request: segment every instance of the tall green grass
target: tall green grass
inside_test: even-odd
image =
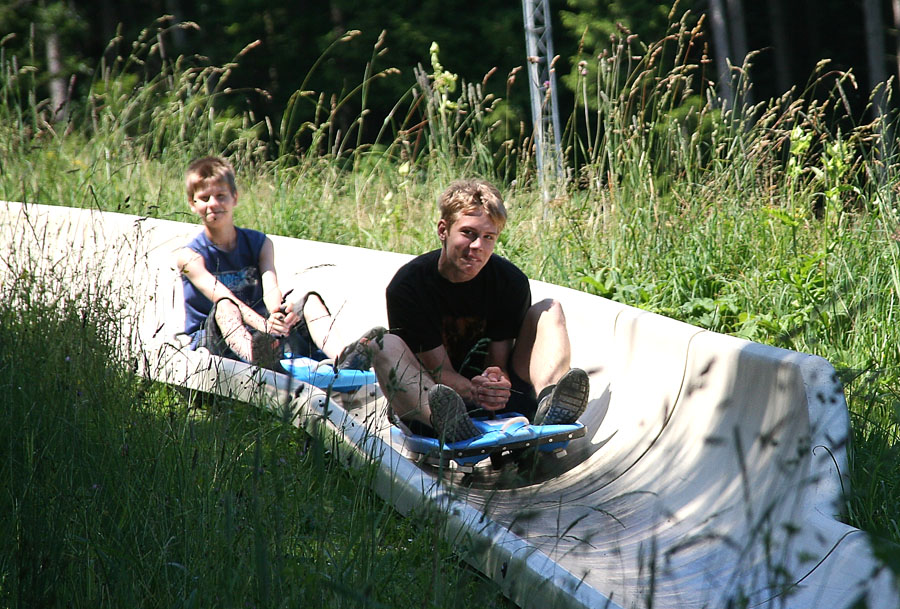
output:
[[[900,324],[895,323],[900,287],[896,149],[884,136],[885,125],[849,115],[844,98],[861,93],[852,74],[835,73],[824,61],[810,78],[810,86],[752,106],[721,107],[708,80],[699,32],[686,17],[661,41],[646,43],[632,36],[615,41],[604,54],[584,59],[564,137],[571,177],[553,201],[542,201],[524,129],[511,127],[502,103],[474,83],[451,88],[453,57],[435,57],[387,117],[359,116],[356,122],[381,121],[380,140],[362,145],[356,133],[339,133],[337,117],[344,100],[298,90],[274,145],[269,139],[273,131],[263,119],[219,109],[218,100],[227,94],[228,67],[198,67],[187,60],[163,61],[147,37],[135,44],[134,58],[123,58],[98,73],[95,89],[68,129],[47,123],[37,102],[26,113],[20,101],[35,98],[28,73],[7,56],[0,61],[0,198],[105,209],[187,220],[180,176],[191,156],[227,153],[239,169],[238,223],[274,233],[405,252],[434,248],[435,197],[452,178],[475,173],[503,184],[511,217],[498,248],[535,278],[581,289],[717,331],[823,356],[835,365],[844,381],[852,418],[851,489],[846,498],[846,519],[852,524],[900,543],[900,448]],[[166,407],[185,429],[210,433],[236,418],[219,414],[203,427],[179,407]],[[276,454],[265,442],[283,432],[246,430],[246,446],[233,455]],[[162,66],[136,82],[128,61]],[[173,450],[190,451],[184,430],[172,442]],[[369,69],[356,95],[389,71],[372,74]],[[141,399],[171,400],[154,387]],[[206,500],[233,502],[237,491]],[[392,518],[374,503],[370,508],[387,522]],[[351,476],[328,471],[328,479]],[[244,472],[250,490],[254,477]]]
[[[333,448],[325,438],[308,438],[292,426],[247,405],[224,400],[213,401],[201,410],[190,408],[187,397],[133,375],[131,357],[112,346],[124,344],[115,333],[127,325],[86,261],[80,275],[36,268],[10,245],[4,247],[3,263],[12,269],[0,287],[0,391],[5,419],[0,427],[0,477],[3,481],[0,508],[0,606],[14,608],[51,607],[435,607],[508,606],[494,585],[459,564],[459,557],[442,536],[443,519],[434,513],[405,521],[374,493],[371,466],[349,472],[330,456]]]

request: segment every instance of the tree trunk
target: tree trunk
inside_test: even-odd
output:
[[[733,95],[732,79],[729,67],[729,39],[723,4],[723,0],[710,0],[710,18],[713,35],[715,57],[718,74],[718,82],[719,94],[724,106],[728,108],[732,107]]]
[[[880,116],[884,113],[885,95],[884,87],[887,79],[885,64],[884,28],[881,12],[881,4],[879,0],[863,0],[863,8],[865,28],[866,50],[869,73],[869,84],[872,90],[880,86],[879,91],[872,97],[873,111],[876,117]]]
[[[165,4],[166,10],[173,18],[175,24],[181,23],[184,19],[180,0],[166,0]],[[170,31],[174,46],[177,52],[183,52],[186,46],[186,38],[185,31],[179,27],[173,27]]]
[[[111,0],[103,0],[100,2],[101,8],[101,22],[103,41],[104,44],[112,40],[116,34],[116,30],[119,22],[119,14],[117,10],[117,4]]]
[[[788,50],[789,45],[783,7],[780,0],[768,0],[770,32],[773,43],[776,77],[776,82],[779,94],[786,92],[793,84]],[[900,6],[900,0],[892,0],[896,3]]]
[[[895,32],[895,49],[896,53],[895,57],[895,61],[897,68],[897,75],[900,79],[900,0],[892,0],[893,23]]]
[[[65,122],[67,118],[67,88],[66,81],[63,75],[59,34],[55,29],[48,34],[45,46],[46,51],[48,72],[50,77],[49,82],[51,110],[51,121],[58,123]]]
[[[742,0],[727,0],[727,10],[728,20],[732,37],[732,47],[733,53],[732,64],[742,68],[741,75],[742,85],[740,88],[744,93],[743,102],[752,105],[752,97],[749,86],[750,84],[749,73],[742,70],[748,67],[745,64],[748,53],[748,47],[746,33],[743,4]]]
[[[263,15],[263,20],[266,44],[269,49],[275,49],[276,39],[278,28],[276,27],[275,20],[270,10],[264,10]],[[270,60],[268,70],[269,81],[268,86],[268,91],[273,94],[277,93],[279,88],[279,76],[276,62]]]
[[[347,28],[344,16],[339,3],[332,1],[329,3],[330,17],[333,32],[336,37],[342,36],[347,32]],[[348,137],[352,124],[352,120],[349,111],[348,105],[343,105],[340,111],[336,114],[332,120],[337,124],[341,138]],[[347,69],[344,60],[339,55],[334,59],[336,68],[344,73]]]
[[[743,4],[742,0],[726,0],[727,14],[728,21],[732,38],[733,62],[734,65],[742,65],[744,62],[748,53],[748,48],[744,15]]]

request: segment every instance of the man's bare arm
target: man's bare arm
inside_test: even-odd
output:
[[[505,370],[505,360],[503,367],[494,364],[506,355],[507,359],[512,347],[512,341],[503,341],[498,343],[491,343],[488,348],[487,367],[484,372],[470,380],[455,370],[443,345],[431,350],[417,354],[417,356],[425,368],[433,373],[435,380],[452,388],[465,400],[477,403],[489,410],[498,410],[504,408],[510,396],[510,385],[509,377]]]
[[[510,396],[511,382],[507,366],[514,344],[514,340],[510,339],[503,341],[492,341],[487,347],[487,352],[485,360],[486,368],[481,374],[471,379],[476,401],[489,410],[498,410],[506,406]]]
[[[431,350],[418,353],[417,357],[427,371],[431,373],[435,381],[453,388],[465,401],[473,399],[472,383],[465,377],[457,372],[454,368],[444,346],[441,345]]]

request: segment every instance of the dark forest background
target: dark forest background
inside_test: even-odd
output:
[[[303,86],[311,113],[317,96],[347,98],[344,121],[357,117],[364,103],[375,117],[384,117],[414,84],[413,67],[420,63],[430,72],[429,46],[437,41],[443,67],[469,82],[480,82],[493,70],[485,89],[505,99],[505,115],[530,124],[525,70],[508,79],[525,61],[522,5],[520,1],[428,0],[395,0],[391,2],[361,2],[357,0],[52,0],[7,0],[0,8],[0,52],[37,85],[59,117],[88,93],[102,68],[131,53],[137,39],[160,45],[147,64],[136,62],[128,68],[140,80],[161,67],[152,63],[181,59],[185,63],[221,65],[237,61],[228,79],[231,94],[218,103],[252,109],[256,117],[269,117],[275,134],[290,97]],[[684,0],[676,3],[647,0],[550,0],[563,114],[571,106],[571,75],[581,59],[595,57],[610,45],[610,36],[634,34],[647,43],[665,36],[670,23],[684,17],[702,30],[696,59],[708,65],[706,77],[720,82],[725,60],[738,67],[751,52],[746,78],[751,85],[749,101],[764,101],[794,88],[795,95],[814,95],[808,87],[818,62],[830,60],[824,71],[853,71],[858,87],[847,97],[854,116],[863,117],[875,84],[893,79],[900,68],[898,27],[899,0]],[[389,68],[398,68],[372,81],[364,100],[361,94],[348,95],[370,75]],[[382,120],[370,121],[363,139],[371,139]],[[719,90],[727,98],[728,87]]]

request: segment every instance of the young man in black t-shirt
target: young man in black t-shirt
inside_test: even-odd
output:
[[[498,189],[484,180],[455,181],[439,198],[441,217],[436,227],[442,248],[415,258],[398,271],[386,290],[390,334],[371,333],[346,350],[344,357],[364,352],[370,355],[394,416],[414,433],[439,437],[450,444],[479,434],[468,415],[517,411],[536,423],[554,424],[573,423],[585,410],[590,385],[585,371],[569,368],[570,346],[561,304],[552,299],[532,304],[528,279],[514,264],[492,252],[506,221],[506,211]]]

